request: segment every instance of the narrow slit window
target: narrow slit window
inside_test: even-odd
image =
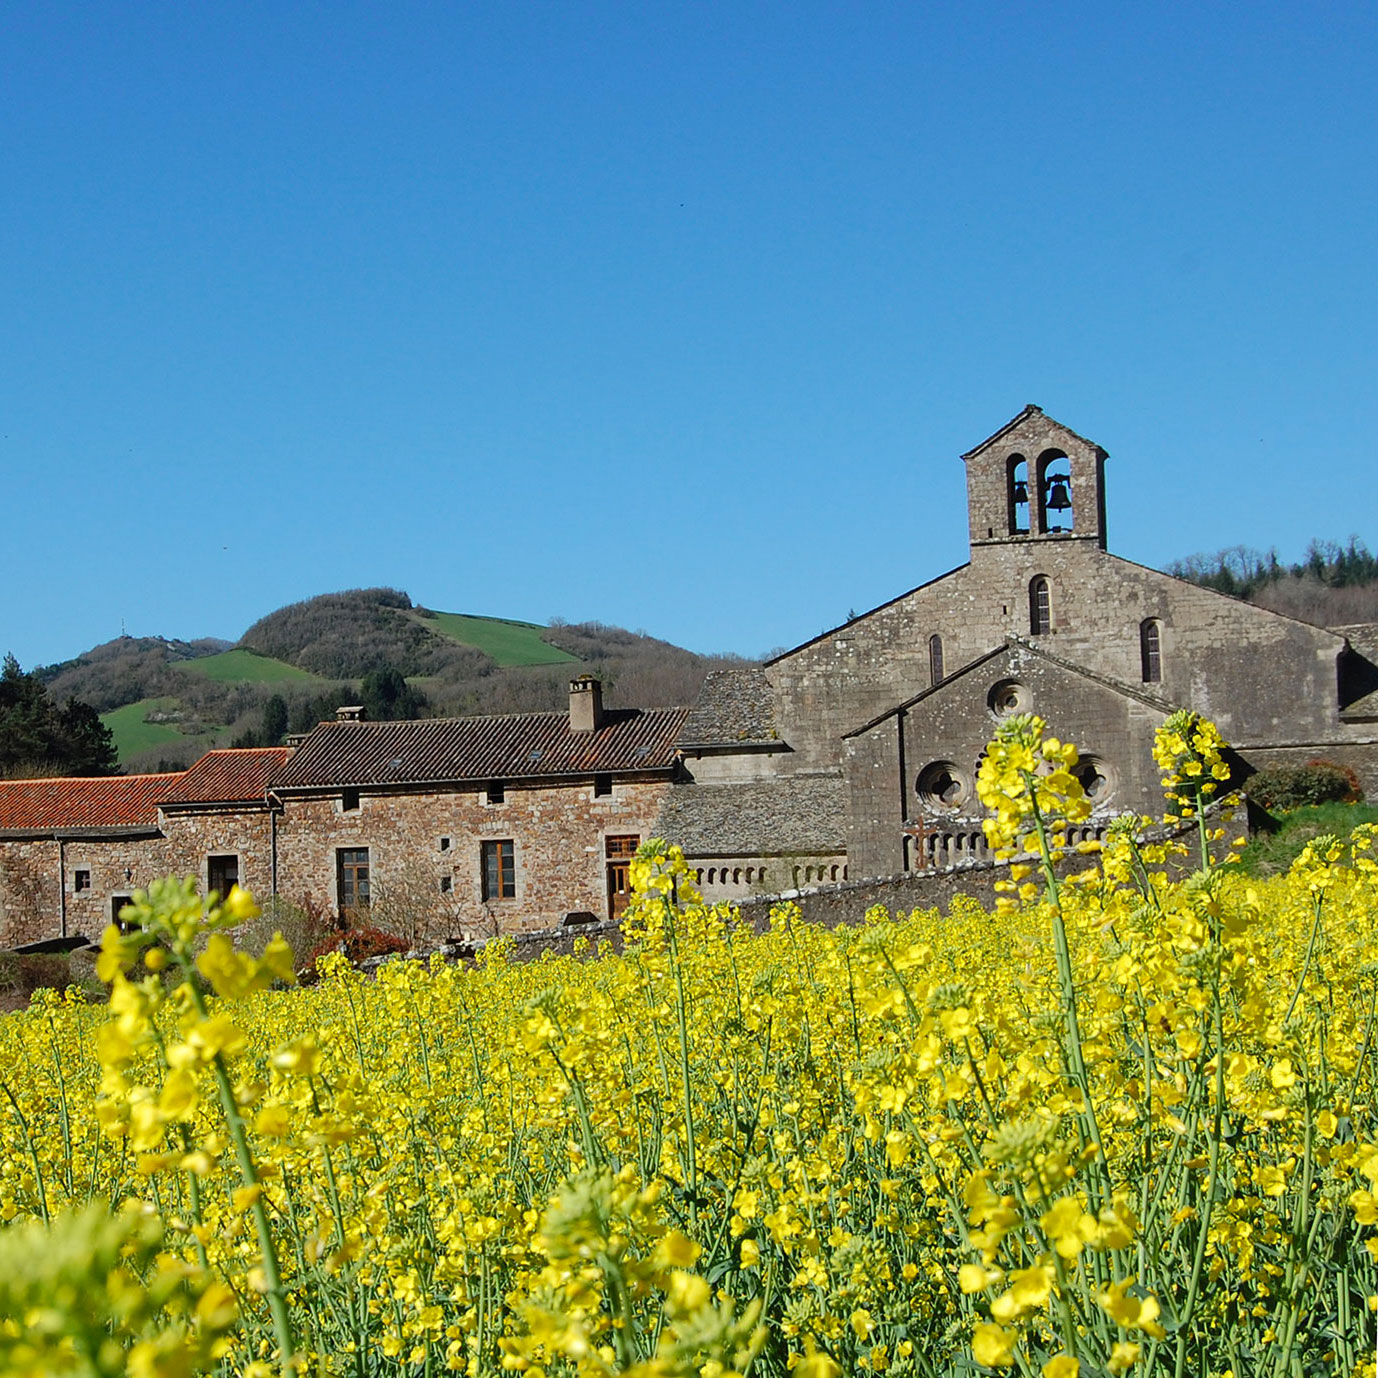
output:
[[[1049,634],[1051,630],[1051,610],[1049,582],[1045,576],[1036,576],[1030,584],[1030,634],[1036,636]]]
[[[941,683],[944,677],[943,643],[940,635],[936,634],[929,637],[930,682],[933,687]]]
[[[1146,683],[1161,683],[1161,640],[1159,622],[1155,619],[1146,619],[1140,627],[1142,680]]]

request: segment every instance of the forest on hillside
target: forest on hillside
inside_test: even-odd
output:
[[[1378,621],[1378,559],[1359,538],[1352,535],[1346,543],[1312,539],[1301,562],[1286,564],[1279,560],[1276,550],[1262,551],[1241,545],[1184,558],[1168,566],[1167,573],[1303,621],[1331,628]]]

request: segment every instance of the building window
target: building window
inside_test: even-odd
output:
[[[1141,623],[1140,633],[1141,645],[1141,672],[1143,683],[1161,683],[1161,646],[1160,625],[1156,619],[1147,619]]]
[[[228,896],[232,888],[239,883],[239,859],[237,855],[212,855],[207,858],[207,873],[208,891],[215,891],[222,899]]]
[[[937,633],[929,637],[930,682],[933,687],[941,683],[944,677],[943,650],[942,638]]]
[[[492,780],[487,787],[487,804],[493,805],[505,803],[505,785],[503,780]]]
[[[481,848],[482,876],[482,900],[489,901],[514,898],[516,894],[514,844],[511,840],[482,841]]]
[[[112,921],[122,933],[130,931],[130,925],[123,920],[121,916],[124,910],[132,904],[132,897],[126,894],[112,896],[111,905],[111,917]]]
[[[341,810],[345,812],[356,811],[360,809],[360,792],[358,788],[347,788],[341,791]]]
[[[1030,585],[1030,635],[1048,635],[1051,631],[1050,589],[1048,579],[1041,575],[1034,578]]]
[[[369,849],[365,847],[337,849],[337,891],[339,907],[342,912],[357,908],[366,908],[370,902],[370,870]]]
[[[452,892],[452,877],[448,875],[444,875],[439,878],[439,888],[441,893],[446,894]]]
[[[630,863],[640,844],[640,835],[607,836],[605,843],[607,881],[608,915],[610,920],[617,920],[626,909],[631,897]]]
[[[594,775],[594,784],[593,791],[594,797],[607,797],[612,795],[612,777],[610,773],[603,773]]]
[[[87,869],[75,869],[73,877],[73,887],[75,892],[84,892],[91,890],[91,871]]]
[[[449,850],[451,846],[451,838],[447,836],[439,838],[439,849],[441,852],[445,852]]]

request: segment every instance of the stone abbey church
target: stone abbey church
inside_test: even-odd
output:
[[[982,751],[1001,717],[1033,710],[1082,748],[1082,781],[1095,805],[1088,834],[1122,811],[1155,812],[1161,805],[1150,745],[1156,725],[1181,706],[1214,718],[1245,769],[1324,758],[1353,767],[1371,795],[1378,790],[1378,626],[1323,629],[1217,594],[1107,553],[1105,450],[1030,406],[967,454],[969,562],[758,667],[712,673],[692,708],[605,708],[596,680],[573,681],[568,712],[370,724],[349,708],[287,748],[209,752],[187,771],[166,775],[0,783],[0,946],[97,934],[133,890],[162,874],[192,875],[222,893],[231,882],[354,917],[387,901],[424,917],[425,938],[473,938],[616,918],[627,900],[627,860],[644,838],[657,835],[682,844],[709,899],[728,899],[947,870],[986,858],[973,782]]]

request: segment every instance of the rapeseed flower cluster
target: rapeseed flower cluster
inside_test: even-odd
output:
[[[758,933],[729,907],[704,905],[677,848],[652,842],[637,857],[624,948],[520,963],[495,943],[472,966],[394,960],[369,979],[332,956],[313,985],[297,988],[284,943],[245,953],[233,936],[254,905],[242,891],[204,903],[188,883],[165,882],[140,895],[102,944],[110,1006],[89,1006],[75,990],[0,1021],[0,1373],[265,1374],[269,1373],[792,1378],[1004,1372],[1050,1378],[1111,1374],[1373,1374],[1378,1255],[1376,829],[1315,841],[1285,877],[1259,882],[1212,860],[1204,832],[1199,870],[1126,819],[1073,885],[1064,880],[1065,828],[1085,817],[1073,749],[1024,718],[1007,724],[982,764],[982,791],[1017,887],[993,913],[971,900],[827,931],[782,905]],[[1223,745],[1199,722],[1170,724],[1158,744],[1175,793],[1202,812]]]

